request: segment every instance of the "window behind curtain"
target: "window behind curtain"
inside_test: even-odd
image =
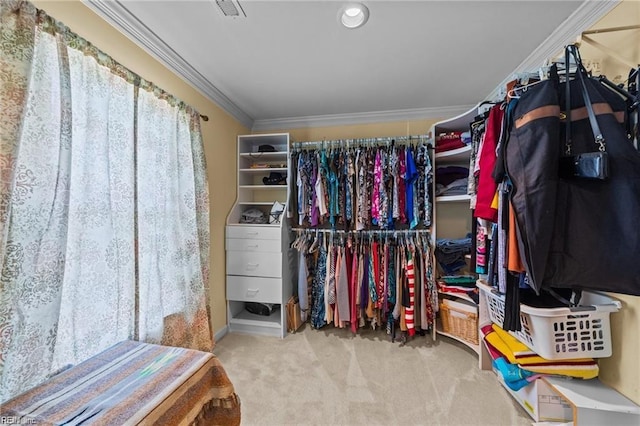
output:
[[[156,343],[210,350],[213,344],[208,315],[208,276],[209,234],[207,182],[198,115],[192,109],[126,69],[29,3],[23,3],[12,16],[0,7],[2,48],[15,54],[0,57],[0,66],[17,72],[0,77],[0,101],[4,111],[16,111],[9,125],[5,115],[0,123],[0,135],[9,148],[0,150],[2,214],[0,218],[0,379],[0,402],[34,386],[62,367],[78,363],[121,340],[134,338]],[[12,81],[29,81],[22,86],[9,87]]]

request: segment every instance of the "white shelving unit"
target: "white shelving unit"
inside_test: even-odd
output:
[[[289,232],[285,210],[279,218],[269,223],[270,212],[276,200],[286,208],[288,197],[289,153],[289,133],[277,133],[277,134],[241,135],[237,137],[237,199],[227,218],[226,229],[226,284],[228,323],[229,331],[284,337],[286,333],[286,313],[285,304],[292,292],[288,258]],[[273,304],[276,308],[269,316],[257,315],[246,310],[246,302]],[[249,209],[257,209],[263,212],[268,222],[263,224],[242,223],[242,214]],[[267,185],[263,180],[273,173],[279,173],[287,178],[281,184]],[[270,152],[259,152],[262,145],[270,145],[276,151]]]
[[[564,424],[570,423],[581,426],[598,426],[605,425],[628,426],[637,426],[640,422],[640,407],[620,393],[603,383],[597,378],[588,380],[574,379],[557,376],[545,376],[516,391],[509,388],[505,383],[500,374],[496,373],[497,379],[505,389],[523,408],[535,422],[550,422]],[[492,369],[489,364],[486,370]]]
[[[469,202],[471,197],[465,193],[461,195],[443,195],[435,198],[434,218],[432,231],[433,245],[440,238],[461,238],[467,235],[471,230],[472,219]],[[467,112],[456,117],[435,123],[430,131],[434,140],[440,134],[453,132],[468,131],[470,124],[477,114],[478,108],[473,108]],[[472,148],[468,146],[434,154],[434,169],[444,166],[461,166],[468,167]],[[435,333],[456,340],[466,345],[479,355],[479,368],[490,368],[490,359],[479,339],[479,344],[474,344],[457,336],[443,331],[439,321]],[[487,321],[488,315],[485,308],[476,304],[470,297],[464,294],[439,292],[440,298],[447,298],[461,300],[476,306],[476,312],[478,316],[478,322]],[[485,315],[483,318],[483,309],[485,309]]]

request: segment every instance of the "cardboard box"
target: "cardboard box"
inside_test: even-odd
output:
[[[494,368],[494,372],[503,386],[520,404],[536,422],[546,421],[549,422],[569,422],[573,420],[573,411],[572,406],[557,393],[543,379],[537,379],[530,384],[516,391],[514,391],[507,387],[499,373]]]

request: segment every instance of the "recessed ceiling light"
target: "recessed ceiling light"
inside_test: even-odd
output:
[[[369,17],[369,11],[367,7],[363,4],[359,3],[349,3],[341,8],[338,17],[341,24],[350,29],[354,29],[360,27],[366,23]]]

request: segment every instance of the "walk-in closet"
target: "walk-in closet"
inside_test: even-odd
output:
[[[640,235],[635,228],[640,215],[640,4],[637,0],[516,1],[423,1],[369,0],[340,1],[169,0],[1,0],[0,9],[0,424],[254,425],[640,425]]]

